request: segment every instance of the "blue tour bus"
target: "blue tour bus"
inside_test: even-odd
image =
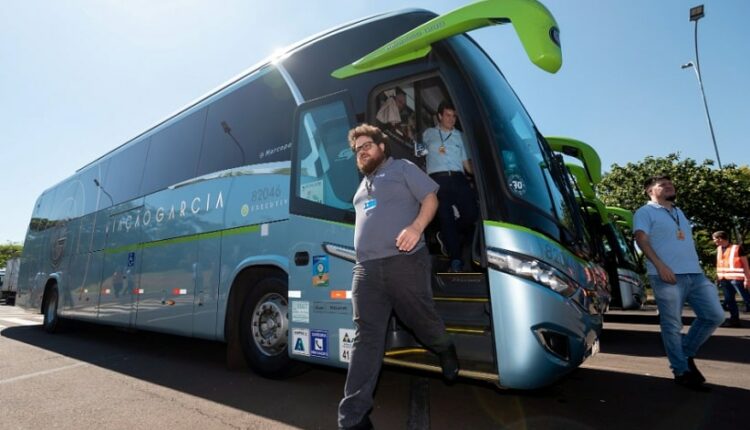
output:
[[[390,155],[424,165],[415,152],[413,138],[434,124],[437,105],[445,98],[454,101],[474,168],[480,227],[463,250],[474,264],[469,273],[442,273],[444,259],[435,240],[435,225],[425,232],[434,264],[433,289],[437,307],[457,345],[463,377],[487,380],[504,387],[529,389],[550,384],[578,366],[596,350],[609,294],[600,270],[591,263],[580,213],[565,172],[495,64],[465,32],[485,25],[512,23],[532,62],[554,73],[561,65],[557,24],[545,7],[533,0],[482,0],[441,16],[420,9],[373,16],[326,32],[293,46],[282,56],[260,64],[81,169],[40,196],[34,207],[23,251],[17,304],[44,314],[44,329],[54,333],[67,318],[227,342],[227,354],[244,359],[257,374],[281,378],[302,361],[346,368],[354,336],[350,287],[354,259],[352,195],[361,180],[345,135],[350,127],[364,121],[380,124],[390,136]],[[386,363],[439,372],[438,362],[393,318],[385,358]],[[398,123],[385,114],[397,94],[405,94],[409,115]]]

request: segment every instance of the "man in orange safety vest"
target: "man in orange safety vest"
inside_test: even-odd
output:
[[[750,312],[750,291],[747,290],[750,282],[750,268],[746,254],[741,246],[730,243],[728,234],[724,231],[715,231],[712,236],[714,242],[717,246],[717,261],[716,265],[717,281],[717,285],[724,290],[724,302],[727,309],[730,313],[730,318],[722,325],[726,327],[741,327],[738,307],[735,296],[738,291],[743,299],[746,312]]]

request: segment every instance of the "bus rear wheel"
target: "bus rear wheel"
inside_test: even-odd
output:
[[[242,308],[240,319],[240,340],[243,352],[248,363],[252,370],[262,376],[275,379],[289,376],[298,365],[289,358],[288,351],[288,332],[289,326],[288,319],[287,280],[277,276],[263,278],[255,284],[245,298]]]
[[[46,332],[51,333],[59,332],[62,326],[58,312],[59,306],[59,294],[57,285],[51,285],[44,302],[43,313],[43,327]]]

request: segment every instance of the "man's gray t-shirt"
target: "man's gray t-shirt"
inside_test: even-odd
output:
[[[353,198],[356,215],[354,243],[358,262],[362,262],[402,254],[396,246],[396,238],[404,228],[410,225],[418,215],[422,200],[430,193],[436,192],[439,187],[428,175],[410,161],[398,159],[388,157],[377,170],[362,180]],[[424,238],[422,238],[410,253],[413,253],[425,245]]]
[[[679,208],[668,209],[654,202],[650,202],[637,210],[634,215],[633,231],[642,231],[649,236],[649,242],[658,257],[676,274],[694,274],[702,272],[692,235],[692,229],[689,221]],[[647,271],[649,275],[658,275],[658,271],[650,260],[646,259]],[[678,229],[682,231],[682,235],[678,237]]]

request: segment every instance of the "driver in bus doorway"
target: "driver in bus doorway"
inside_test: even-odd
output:
[[[449,272],[461,272],[465,269],[462,254],[463,246],[461,236],[467,241],[471,241],[474,233],[474,226],[478,213],[475,196],[467,175],[473,174],[471,163],[466,153],[463,133],[455,128],[457,117],[456,110],[453,104],[447,100],[440,103],[437,110],[438,126],[425,130],[422,139],[427,148],[426,169],[429,176],[439,184],[438,197],[441,203],[438,212],[440,231],[437,236],[442,252],[450,258]],[[454,213],[454,207],[459,216]]]
[[[356,332],[343,398],[339,404],[338,424],[341,429],[372,429],[369,414],[373,404],[373,394],[378,378],[384,354],[387,327],[392,310],[413,331],[421,343],[438,355],[444,378],[451,383],[458,377],[459,367],[455,348],[432,301],[430,257],[422,233],[436,213],[438,205],[436,193],[439,186],[412,162],[386,157],[386,138],[379,128],[367,124],[363,124],[349,131],[349,143],[356,156],[357,167],[365,175],[353,198],[356,215],[354,242],[357,261],[353,269],[352,293],[353,315]]]

